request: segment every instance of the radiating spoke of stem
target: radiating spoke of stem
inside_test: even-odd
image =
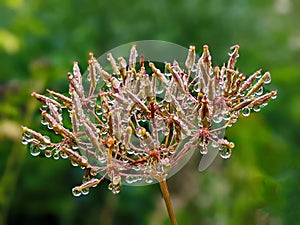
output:
[[[166,179],[164,179],[159,182],[162,195],[163,198],[169,215],[170,220],[172,225],[177,225],[177,223],[173,208],[173,207],[167,185]]]

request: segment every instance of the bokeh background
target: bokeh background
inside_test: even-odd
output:
[[[119,195],[114,195],[107,190],[107,182],[92,190],[88,196],[76,198],[71,195],[71,188],[81,183],[83,173],[80,169],[72,167],[69,161],[48,159],[41,157],[32,157],[21,143],[21,124],[41,131],[39,103],[29,96],[32,91],[43,93],[48,88],[65,93],[68,87],[66,73],[72,70],[72,61],[79,61],[81,68],[85,71],[88,53],[92,51],[98,56],[110,49],[131,41],[154,39],[168,41],[184,46],[196,45],[199,54],[203,44],[209,44],[214,65],[221,65],[227,61],[230,46],[237,44],[241,46],[238,64],[240,71],[249,75],[258,69],[271,72],[272,82],[269,88],[278,90],[278,97],[259,113],[252,113],[250,117],[242,118],[231,128],[227,130],[226,136],[237,144],[232,157],[228,160],[217,159],[211,167],[202,173],[197,172],[197,165],[200,159],[199,153],[177,174],[168,180],[170,190],[179,224],[192,225],[279,225],[284,224],[295,225],[300,223],[300,151],[299,147],[300,105],[300,26],[300,0],[164,0],[158,1],[138,0],[111,1],[97,0],[90,1],[68,0],[1,0],[0,5],[0,224],[19,225],[31,224],[74,225],[80,224],[107,225],[146,225],[169,224],[168,217],[161,198],[158,185],[142,187],[133,187],[125,186]]]

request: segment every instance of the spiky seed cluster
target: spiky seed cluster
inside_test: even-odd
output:
[[[235,67],[238,56],[239,45],[234,46],[227,64],[221,67],[212,67],[210,52],[205,44],[201,57],[197,60],[194,46],[190,47],[185,64],[185,68],[181,68],[178,62],[168,63],[145,62],[143,56],[139,57],[135,45],[131,48],[128,62],[122,56],[115,60],[112,54],[106,55],[111,67],[111,72],[103,69],[91,52],[89,56],[87,77],[84,80],[76,61],[73,67],[73,73],[68,73],[69,87],[69,97],[48,89],[49,96],[32,93],[34,97],[44,104],[41,108],[42,119],[41,123],[51,129],[61,138],[59,142],[52,142],[50,138],[23,126],[23,144],[29,145],[31,154],[35,156],[39,155],[41,150],[46,157],[60,158],[68,158],[74,166],[80,166],[86,170],[82,185],[73,188],[73,194],[77,196],[88,193],[89,188],[96,186],[106,177],[110,179],[109,189],[114,193],[119,193],[122,183],[131,184],[148,184],[165,179],[180,169],[194,150],[198,148],[203,155],[207,154],[213,147],[224,158],[229,158],[234,144],[223,138],[224,130],[236,122],[240,114],[248,116],[252,110],[257,111],[268,103],[270,99],[276,97],[276,91],[265,92],[263,86],[271,81],[270,73],[266,72],[261,77],[261,70],[257,71],[246,79],[245,75],[240,73]],[[69,127],[64,119],[68,113],[71,122]],[[84,85],[87,78],[88,86]]]

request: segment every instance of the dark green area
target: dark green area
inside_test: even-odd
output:
[[[220,65],[228,60],[229,47],[235,44],[241,45],[240,58],[237,64],[240,71],[248,75],[260,68],[271,72],[272,78],[270,89],[278,89],[278,97],[259,113],[254,113],[248,118],[240,118],[237,124],[227,131],[226,136],[236,144],[232,157],[228,160],[217,159],[207,171],[200,173],[196,169],[200,156],[195,156],[185,168],[169,180],[170,189],[179,223],[189,225],[199,224],[204,225],[220,224],[243,225],[297,225],[300,220],[300,154],[299,150],[300,104],[299,86],[300,82],[299,64],[300,60],[300,2],[296,0],[242,0],[210,0],[177,0],[147,1],[143,0],[111,1],[6,0],[0,2],[0,169],[0,224],[45,224],[57,225],[90,224],[119,225],[123,224],[138,225],[169,224],[166,211],[161,199],[158,186],[136,187],[124,186],[120,194],[115,196],[107,190],[107,183],[103,182],[99,187],[91,190],[89,195],[76,198],[71,195],[71,188],[81,183],[83,171],[72,167],[69,161],[48,159],[41,157],[32,157],[21,143],[21,124],[42,131],[46,130],[39,123],[40,118],[39,103],[29,96],[31,92],[46,93],[47,88],[62,92],[67,92],[67,72],[72,70],[72,61],[77,61],[84,72],[87,65],[88,52],[92,51],[97,56],[119,45],[133,41],[154,39],[168,41],[184,46],[195,45],[199,54],[204,43],[209,45],[214,65]]]

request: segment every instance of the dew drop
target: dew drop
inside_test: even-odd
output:
[[[269,84],[271,81],[271,77],[270,74],[264,82],[264,84]]]
[[[119,186],[112,187],[114,188],[111,190],[113,194],[119,194],[121,190],[121,186],[117,185]]]
[[[213,141],[212,140],[211,145],[213,148],[218,148],[219,146],[217,142],[218,141]]]
[[[129,184],[131,184],[135,182],[136,180],[134,176],[132,176],[128,175],[130,176],[126,176],[125,181]]]
[[[200,147],[200,152],[203,156],[204,155],[208,153],[208,149],[206,145],[202,146],[204,147]]]
[[[48,126],[47,125],[49,124],[45,118],[43,117],[41,120],[41,124],[44,125]]]
[[[50,158],[52,155],[52,151],[50,150],[46,150],[44,153],[44,154],[46,158]]]
[[[59,154],[56,152],[53,156],[54,161],[55,160],[58,160],[59,158]]]
[[[261,109],[261,107],[259,106],[257,106],[253,108],[254,113],[255,112],[259,112]]]
[[[24,135],[22,138],[22,142],[20,142],[24,145],[27,145],[28,143],[28,141],[26,137]]]
[[[259,96],[263,94],[263,86],[262,86],[257,90],[256,95]]]
[[[78,197],[82,194],[81,191],[79,191],[77,187],[74,187],[72,190],[72,194],[76,197]]]
[[[149,184],[153,183],[153,180],[151,176],[147,176],[145,179],[145,181],[148,185]]]
[[[63,151],[60,151],[60,157],[63,159],[67,159],[68,157],[67,153]]]
[[[47,145],[41,144],[39,144],[39,149],[41,150],[45,150],[47,147]]]
[[[162,94],[164,91],[164,83],[159,79],[156,80],[155,92],[157,95]]]
[[[230,158],[231,154],[231,149],[227,148],[223,148],[220,152],[220,156],[224,159],[226,159]]]
[[[250,115],[250,109],[248,108],[243,108],[241,111],[242,115],[246,117]]]
[[[83,188],[81,192],[83,195],[87,195],[89,192],[89,188],[85,188],[84,189]]]
[[[40,154],[40,150],[36,145],[32,144],[30,146],[30,154],[33,156],[38,156]]]
[[[272,96],[271,99],[276,99],[277,97],[277,95],[276,94]]]
[[[91,81],[91,77],[90,73],[88,73],[87,78],[88,81]]]
[[[168,136],[170,132],[170,130],[166,128],[166,129],[163,130],[162,133],[164,136]]]
[[[78,163],[73,160],[71,160],[71,164],[75,167],[79,166],[78,165]]]
[[[193,88],[195,92],[199,92],[200,91],[199,86],[199,82],[195,83]]]
[[[214,122],[218,124],[218,123],[222,122],[222,118],[223,119],[221,115],[216,115],[215,117],[214,115],[213,122]]]

